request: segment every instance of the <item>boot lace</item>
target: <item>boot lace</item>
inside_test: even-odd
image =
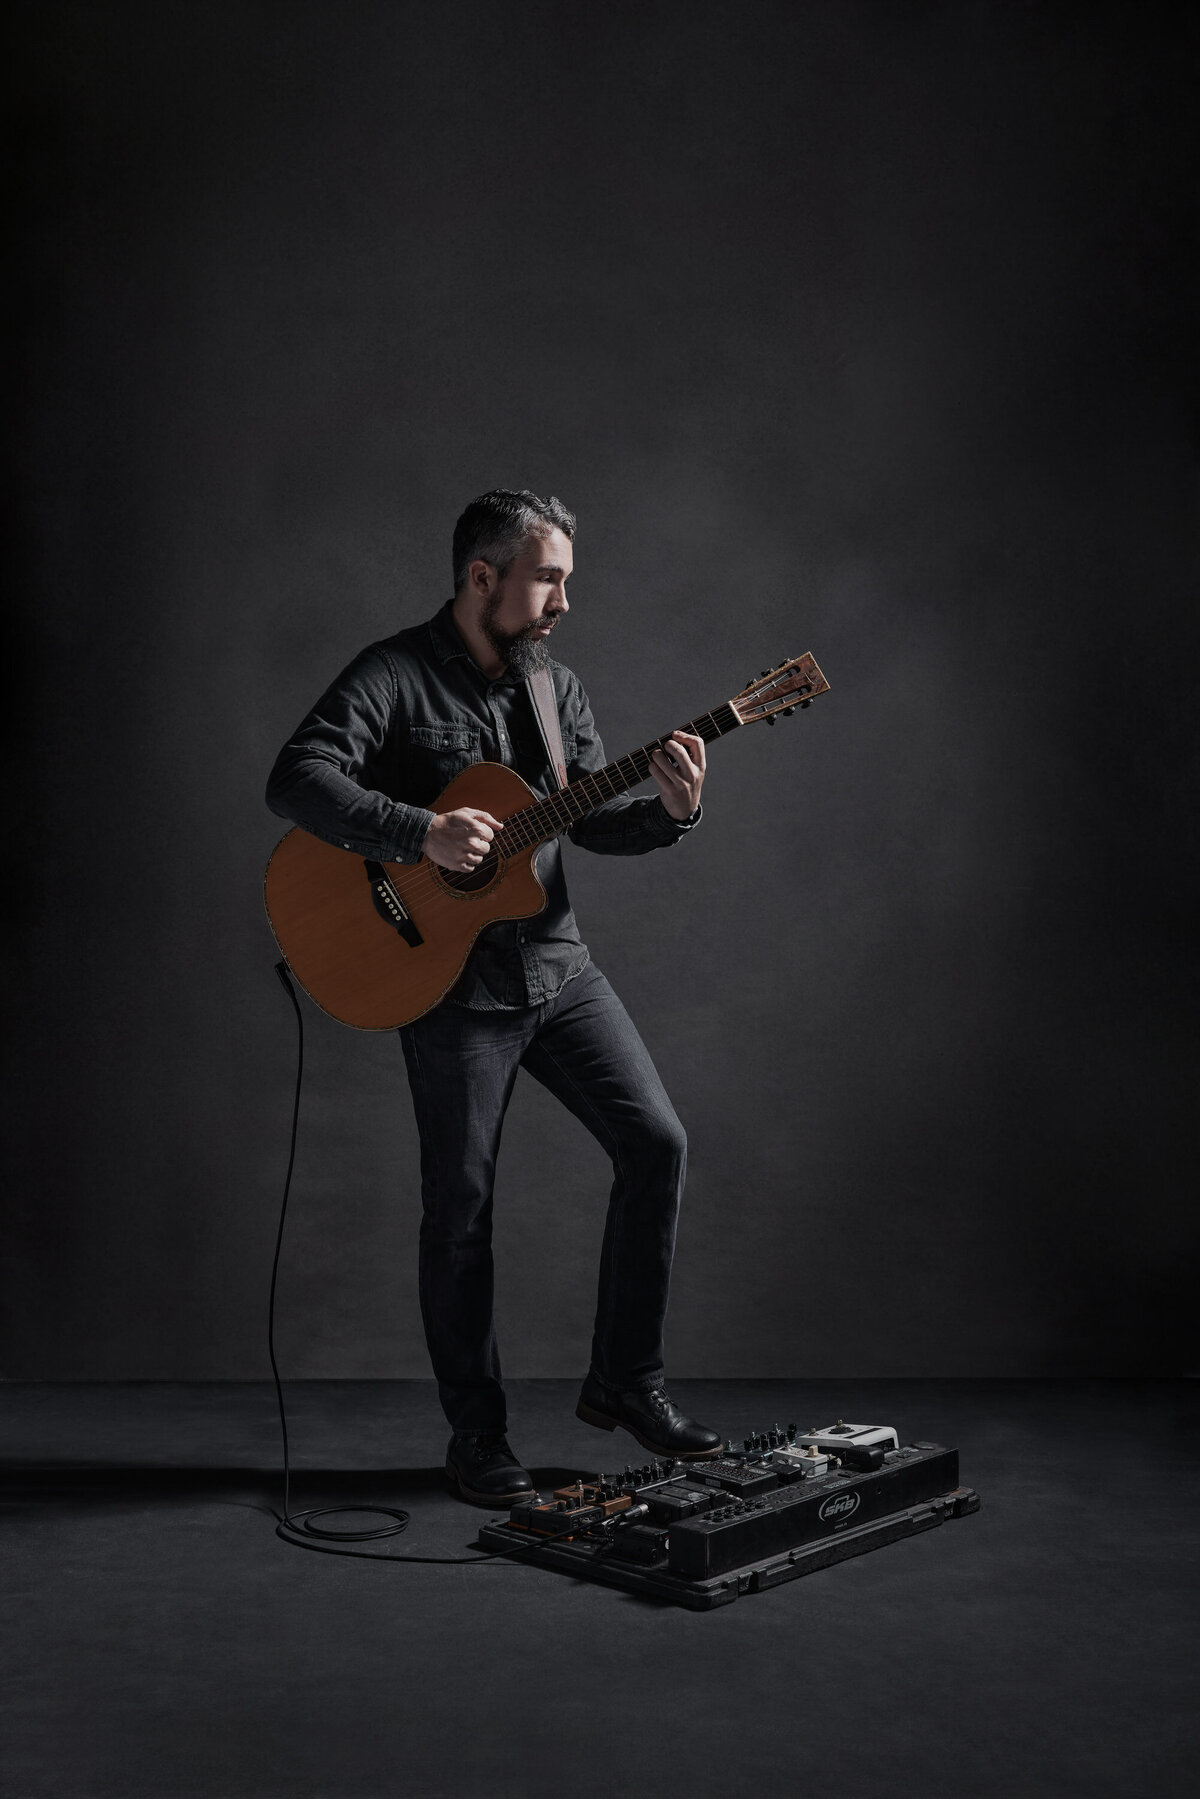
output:
[[[515,1459],[503,1433],[480,1432],[471,1434],[466,1441],[472,1462],[481,1463],[492,1460],[499,1455]]]

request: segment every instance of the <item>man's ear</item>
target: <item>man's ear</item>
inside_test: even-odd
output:
[[[478,558],[470,563],[468,569],[468,583],[472,592],[481,597],[488,597],[493,591],[499,580],[495,567],[484,559]]]

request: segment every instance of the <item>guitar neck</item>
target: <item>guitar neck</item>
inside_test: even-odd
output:
[[[665,745],[670,733],[575,781],[507,818],[497,846],[503,856],[551,840],[611,799],[646,781],[650,773],[652,751]],[[707,745],[743,724],[733,705],[728,702],[678,728],[701,738]]]

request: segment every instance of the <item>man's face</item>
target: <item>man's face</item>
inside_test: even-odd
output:
[[[529,660],[534,667],[545,661],[545,645],[559,618],[569,610],[565,587],[573,569],[572,543],[561,531],[553,528],[546,537],[532,537],[485,601],[480,617],[482,628],[499,655],[511,666]]]

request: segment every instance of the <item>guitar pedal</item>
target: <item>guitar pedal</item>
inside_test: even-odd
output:
[[[838,1420],[836,1424],[799,1435],[797,1445],[804,1449],[814,1449],[819,1454],[837,1457],[847,1467],[864,1472],[880,1468],[886,1454],[898,1448],[898,1435],[893,1427],[861,1425]]]

